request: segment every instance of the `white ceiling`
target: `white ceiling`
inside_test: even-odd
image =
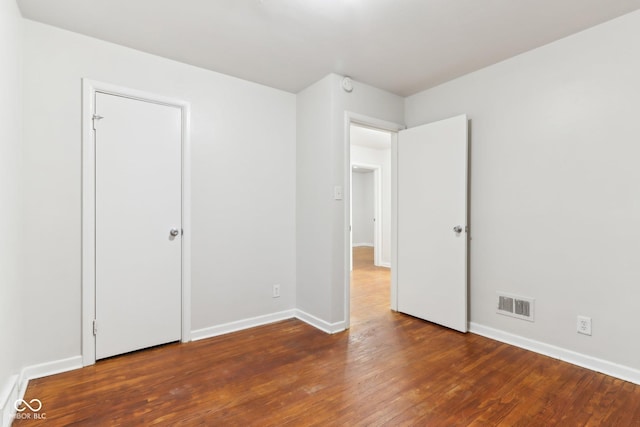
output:
[[[403,96],[409,95],[640,8],[640,0],[149,0],[17,0],[24,17],[140,50],[295,93],[330,73],[334,72]]]

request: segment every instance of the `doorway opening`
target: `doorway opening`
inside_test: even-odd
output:
[[[351,248],[364,247],[371,248],[373,265],[391,267],[389,262],[382,263],[383,253],[383,238],[386,247],[388,236],[383,236],[383,219],[382,215],[383,205],[386,199],[383,195],[383,179],[388,177],[383,175],[383,164],[370,164],[352,161],[351,184]],[[350,269],[353,270],[353,258]],[[360,149],[354,145],[353,150]],[[385,220],[387,215],[385,211]]]
[[[390,216],[390,284],[389,291],[390,309],[463,332],[468,329],[468,189],[468,118],[462,115],[418,126],[405,130],[400,126],[347,112],[345,131],[345,181],[350,188],[353,161],[357,154],[352,153],[358,146],[352,130],[361,128],[385,132],[390,136],[391,211]],[[352,254],[351,239],[351,193],[345,207],[345,248],[345,327],[349,328],[351,319],[351,272],[349,268]],[[400,138],[402,147],[398,147]]]
[[[346,327],[366,321],[378,315],[386,315],[390,308],[395,310],[395,293],[392,283],[393,225],[392,200],[395,196],[393,191],[394,171],[392,164],[395,158],[397,132],[402,126],[366,117],[354,115],[347,113],[346,132],[347,169],[349,196],[346,206],[346,218],[349,225],[346,238],[347,271],[345,281],[345,319]]]

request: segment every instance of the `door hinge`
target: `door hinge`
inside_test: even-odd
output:
[[[94,114],[92,117],[93,126],[93,130],[96,130],[96,122],[104,118],[104,117],[97,114]]]
[[[97,334],[97,321],[95,320],[93,320],[93,335],[96,336]]]

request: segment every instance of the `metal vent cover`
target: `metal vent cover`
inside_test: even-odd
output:
[[[531,298],[513,295],[501,292],[498,292],[498,301],[496,313],[533,322],[534,320],[534,308],[535,300]]]
[[[515,314],[518,314],[524,316],[529,317],[530,313],[530,304],[529,302],[524,300],[516,299],[515,302]]]
[[[499,301],[498,310],[502,311],[506,311],[512,314],[514,310],[513,305],[514,307],[514,299],[509,297],[503,296],[499,296]]]

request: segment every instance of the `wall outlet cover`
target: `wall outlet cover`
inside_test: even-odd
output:
[[[578,333],[591,336],[592,334],[592,321],[590,317],[584,316],[580,316],[580,314],[577,318],[577,331]]]

